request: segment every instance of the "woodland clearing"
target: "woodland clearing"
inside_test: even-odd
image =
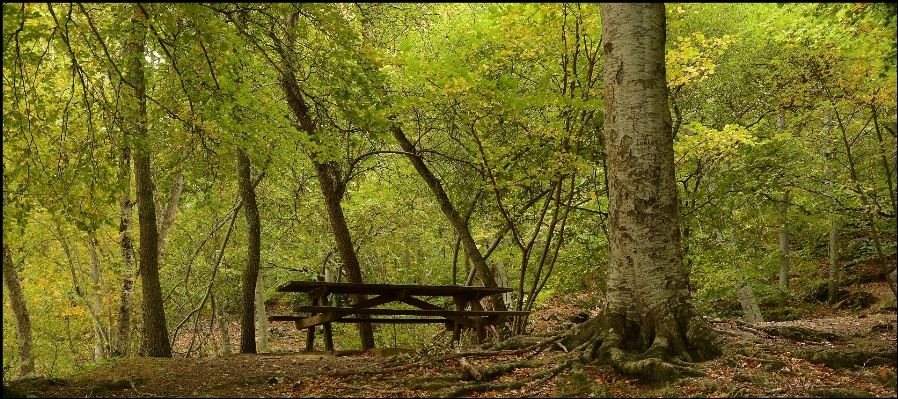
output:
[[[648,381],[626,377],[605,366],[584,366],[576,370],[567,369],[544,381],[533,379],[514,389],[466,392],[471,397],[872,397],[896,397],[896,316],[891,294],[883,282],[874,282],[856,287],[877,296],[877,302],[864,310],[838,309],[831,305],[821,305],[810,318],[784,322],[768,322],[751,325],[738,320],[709,319],[710,325],[724,337],[724,356],[701,364],[706,376],[682,378],[671,382]],[[275,353],[234,355],[200,358],[131,358],[108,363],[65,379],[24,380],[13,384],[15,388],[38,397],[445,397],[466,384],[476,383],[460,364],[464,362],[482,370],[496,363],[515,361],[528,357],[530,367],[521,367],[499,375],[492,383],[498,386],[516,381],[526,381],[538,372],[551,369],[566,355],[557,346],[548,351],[511,354],[475,355],[476,347],[471,349],[463,361],[450,350],[440,353],[379,357],[370,352],[338,351],[336,355],[322,352],[288,352],[289,348],[299,348],[305,335],[295,331],[270,342]],[[570,318],[581,312],[599,312],[575,306],[596,293],[585,293],[576,296],[560,297],[535,312],[534,334],[552,335],[570,328]],[[814,358],[813,353],[848,354],[847,363],[835,364],[828,358]],[[823,333],[824,340],[808,335],[806,330],[782,328],[798,327]],[[788,332],[803,331],[807,334],[802,338]]]

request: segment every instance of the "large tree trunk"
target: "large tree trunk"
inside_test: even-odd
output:
[[[256,353],[255,328],[255,287],[258,279],[260,260],[260,223],[256,197],[250,174],[250,161],[244,151],[240,148],[237,155],[238,160],[240,193],[244,206],[248,238],[248,242],[246,266],[242,276],[241,296],[240,307],[241,311],[240,320],[241,329],[240,348],[240,353]]]
[[[132,214],[132,204],[130,192],[131,180],[130,160],[131,154],[130,148],[127,144],[127,129],[124,129],[121,154],[119,160],[119,178],[123,185],[124,191],[120,200],[120,218],[119,233],[122,262],[122,286],[112,350],[112,356],[119,357],[128,357],[131,339],[131,317],[134,295],[134,250],[131,236]]]
[[[600,8],[604,51],[606,153],[608,159],[609,215],[608,223],[609,243],[607,306],[599,316],[575,328],[564,340],[565,346],[593,345],[589,353],[596,359],[628,374],[646,375],[658,379],[675,378],[683,368],[669,362],[705,360],[720,354],[719,338],[695,309],[687,287],[680,243],[677,193],[674,171],[673,141],[665,72],[665,12],[663,4],[602,4]]]
[[[493,274],[476,244],[465,221],[458,212],[448,197],[440,182],[427,166],[417,152],[413,145],[398,126],[393,126],[391,130],[395,138],[418,173],[429,187],[436,198],[442,212],[457,233],[465,253],[472,263],[484,286],[491,287],[498,287]],[[507,310],[501,295],[493,295],[490,299],[495,310]]]
[[[146,116],[145,79],[143,65],[145,34],[144,15],[135,5],[135,15],[131,20],[131,33],[125,46],[128,95],[125,96],[128,109],[128,126],[136,140],[134,163],[135,181],[137,189],[136,198],[140,228],[140,268],[139,272],[143,294],[142,306],[143,328],[140,351],[141,356],[158,357],[172,357],[171,347],[168,337],[159,273],[158,234],[154,201]]]
[[[26,304],[16,269],[12,258],[11,251],[8,245],[4,242],[3,247],[3,277],[4,291],[9,295],[16,331],[16,339],[18,346],[19,376],[24,376],[35,372],[34,360],[32,348],[32,338],[30,326],[30,316]]]

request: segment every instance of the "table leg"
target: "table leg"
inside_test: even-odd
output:
[[[482,316],[474,316],[474,326],[478,339],[478,343],[482,343],[486,338],[484,322]],[[483,311],[482,307],[479,300],[475,299],[471,301],[471,305],[472,311]]]
[[[453,336],[452,340],[453,344],[459,344],[461,331],[464,327],[461,323],[455,322],[453,324]],[[465,298],[453,297],[454,306],[457,311],[464,311],[467,306],[468,302]]]

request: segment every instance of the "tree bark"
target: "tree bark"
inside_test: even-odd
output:
[[[604,56],[606,154],[608,159],[609,211],[608,228],[609,242],[607,306],[600,315],[574,328],[562,342],[568,348],[592,344],[589,354],[600,362],[609,364],[627,374],[647,375],[660,380],[677,377],[683,369],[669,362],[706,360],[720,354],[720,339],[696,310],[687,287],[680,243],[677,192],[674,170],[673,140],[665,70],[665,12],[663,4],[604,4],[600,5]]]
[[[344,183],[335,177],[338,173],[333,163],[321,161],[316,153],[309,154],[314,166],[324,200],[328,216],[347,278],[352,283],[363,283],[360,266],[340,202],[342,198]],[[316,134],[316,129],[311,117],[309,107],[305,100],[289,65],[282,70],[281,85],[292,112],[297,119],[299,129],[303,131],[320,144]],[[357,323],[362,349],[374,348],[373,330],[370,323]],[[365,295],[352,295],[353,303],[359,303],[365,300]],[[365,318],[364,314],[358,317]]]
[[[829,272],[828,293],[827,302],[831,304],[837,303],[839,299],[839,295],[838,291],[841,284],[840,246],[839,235],[839,221],[837,217],[834,213],[830,213],[828,222],[830,230],[829,233],[828,252],[829,258]],[[826,160],[826,164],[824,168],[824,174],[826,178],[825,186],[829,199],[830,206],[836,205],[833,196],[832,189],[834,174],[834,169],[831,165],[835,162],[835,149],[827,149]],[[823,133],[825,137],[831,135],[832,125],[832,118],[828,111],[824,109],[824,124]]]
[[[400,127],[394,125],[391,129],[393,135],[418,173],[429,187],[436,198],[442,212],[457,233],[466,256],[472,263],[484,286],[493,288],[498,286],[492,273],[470,232],[466,223],[448,197],[440,182],[427,166],[417,152]],[[507,310],[501,295],[494,295],[489,298],[495,310]]]
[[[260,260],[260,223],[256,197],[250,174],[250,161],[245,152],[241,149],[237,153],[239,174],[239,182],[241,197],[244,206],[247,229],[248,241],[246,265],[242,275],[241,298],[240,305],[241,311],[240,322],[241,328],[240,353],[256,353],[255,326],[255,287],[258,279]]]
[[[830,229],[829,234],[829,242],[828,246],[829,264],[828,302],[833,304],[837,302],[839,298],[838,291],[840,287],[840,264],[839,260],[840,256],[839,225],[835,215],[830,216],[829,225]]]
[[[12,259],[11,251],[8,245],[4,242],[3,247],[3,283],[5,287],[4,292],[8,293],[13,314],[16,330],[16,339],[18,346],[19,376],[24,376],[35,372],[34,359],[32,348],[32,338],[30,324],[30,316],[18,276],[15,265]]]
[[[177,212],[179,200],[182,192],[184,180],[184,174],[182,170],[175,178],[169,191],[169,196],[164,209],[159,212],[158,218],[160,222],[159,229],[159,254],[160,264],[164,261],[166,254],[166,250],[169,234],[174,223],[175,217]]]
[[[127,143],[127,129],[123,129],[123,140],[119,164],[119,178],[125,188],[120,201],[120,218],[119,233],[122,262],[122,285],[112,351],[112,356],[119,357],[128,357],[130,351],[131,335],[131,317],[134,295],[134,251],[131,235],[132,217],[131,184],[130,147]]]
[[[214,296],[213,294],[211,297],[211,303],[213,310],[213,314],[216,320],[216,324],[219,332],[221,344],[221,349],[220,354],[224,356],[232,354],[231,341],[227,321],[225,316],[219,307],[216,306]]]
[[[89,299],[90,303],[89,309],[92,309],[95,333],[95,347],[94,351],[95,361],[99,361],[106,358],[109,353],[109,334],[110,326],[103,322],[102,316],[104,311],[103,299],[107,293],[106,287],[102,279],[101,269],[99,255],[96,248],[98,244],[95,234],[91,233],[88,238],[87,244],[88,248],[90,269],[89,276],[91,284],[90,295]]]
[[[263,281],[263,276],[260,270],[255,288],[256,323],[256,327],[258,331],[257,344],[257,351],[260,353],[265,353],[269,352],[268,341],[268,324],[264,298],[265,288]]]
[[[790,252],[790,243],[788,229],[789,192],[784,190],[782,201],[777,202],[777,208],[779,213],[780,223],[780,229],[778,234],[779,240],[779,246],[781,254],[780,259],[779,279],[780,299],[780,305],[784,306],[788,297],[789,290]]]
[[[128,105],[128,126],[136,140],[134,163],[135,181],[137,189],[136,198],[140,228],[139,272],[143,294],[142,306],[143,326],[143,335],[141,339],[140,355],[152,357],[172,357],[170,341],[169,343],[159,275],[158,232],[153,194],[153,185],[151,171],[150,152],[146,122],[146,109],[145,78],[143,66],[145,35],[144,21],[145,17],[135,5],[135,14],[131,21],[131,31],[125,49],[127,68],[128,94],[125,98]]]
[[[738,256],[734,256],[735,262],[735,268],[738,274],[737,293],[744,315],[745,322],[754,323],[764,322],[763,316],[760,310],[750,284],[746,281],[747,279],[743,276],[744,270],[742,259]],[[735,255],[737,251],[734,232],[731,229],[729,236],[728,245]]]
[[[329,163],[313,162],[324,199],[329,219],[347,279],[351,283],[363,283],[360,266],[351,238],[350,234],[335,186],[333,166]],[[363,350],[375,347],[371,323],[357,323]],[[353,303],[360,303],[366,299],[364,295],[352,295]]]

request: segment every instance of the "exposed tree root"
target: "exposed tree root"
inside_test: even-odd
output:
[[[352,375],[387,374],[395,372],[402,371],[436,362],[442,362],[453,359],[465,357],[476,358],[485,358],[497,356],[516,355],[524,354],[550,345],[558,340],[563,338],[564,334],[549,337],[529,346],[523,348],[512,350],[480,351],[458,352],[413,363],[387,368],[373,368],[357,370],[342,370],[332,372],[328,375],[336,377],[344,377]],[[530,358],[536,354],[536,352],[526,357]]]
[[[651,345],[641,353],[634,353],[634,345],[637,349],[641,339],[645,339],[644,332],[620,322],[621,318],[617,318],[617,323],[612,322],[615,318],[604,314],[583,324],[560,342],[568,344],[593,341],[592,345],[584,354],[584,362],[595,361],[600,364],[608,364],[621,373],[661,381],[670,380],[685,376],[700,376],[705,375],[695,362],[712,358],[720,354],[720,340],[701,318],[697,317],[685,321],[684,326],[678,323],[662,324],[651,338]],[[630,341],[625,344],[625,334]],[[670,328],[665,326],[675,326],[679,328]]]
[[[395,390],[384,390],[371,387],[372,386],[364,385],[357,386],[351,385],[322,385],[322,387],[334,389],[339,390],[343,390],[351,392],[364,391],[371,391],[386,395],[398,395],[407,391],[405,389]]]
[[[564,337],[564,334],[559,334],[554,336],[546,337],[527,335],[522,335],[511,337],[503,341],[500,341],[490,345],[482,347],[482,349],[491,351],[506,350],[515,350],[526,349],[540,346],[551,341],[555,341]]]
[[[472,392],[497,391],[501,391],[519,388],[531,382],[537,381],[537,384],[541,384],[568,368],[572,367],[575,362],[579,362],[578,356],[572,355],[568,355],[569,359],[558,364],[552,368],[538,372],[528,378],[514,381],[506,383],[496,384],[488,382],[476,382],[463,385],[453,389],[440,395],[442,397],[457,397],[468,394]],[[512,370],[514,368],[509,368],[508,371]]]

